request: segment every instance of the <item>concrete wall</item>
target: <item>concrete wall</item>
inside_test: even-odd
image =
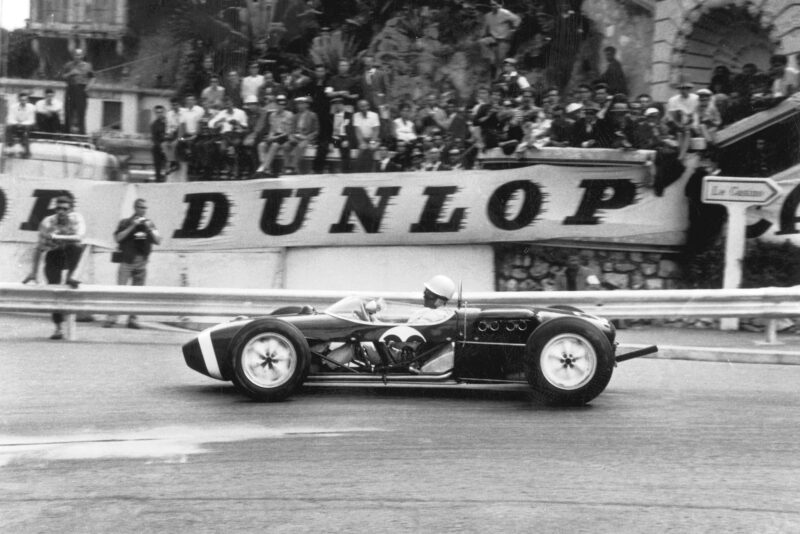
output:
[[[384,247],[326,247],[302,249],[268,249],[257,251],[236,251],[180,253],[153,252],[148,272],[148,285],[190,287],[320,289],[341,290],[410,291],[421,289],[424,280],[436,274],[446,274],[457,281],[462,280],[466,291],[494,291],[494,253],[490,245],[455,245],[450,246]],[[27,243],[0,243],[0,254],[9,261],[0,262],[0,282],[20,282],[29,272],[34,245]],[[87,284],[116,284],[117,265],[110,262],[110,250],[90,249],[83,257],[77,276]]]

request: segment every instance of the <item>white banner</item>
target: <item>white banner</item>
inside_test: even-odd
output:
[[[220,250],[343,245],[406,245],[544,241],[553,240],[651,245],[682,245],[688,221],[683,179],[669,186],[660,198],[653,193],[644,167],[561,167],[540,165],[504,171],[482,171],[302,176],[271,180],[150,184],[133,184],[72,180],[27,180],[0,176],[0,241],[34,242],[38,222],[52,210],[53,200],[61,190],[69,190],[76,198],[76,209],[87,218],[88,241],[113,248],[112,234],[120,218],[131,216],[133,200],[142,197],[149,203],[148,217],[153,220],[164,238],[159,251]]]

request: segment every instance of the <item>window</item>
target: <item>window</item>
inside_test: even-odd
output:
[[[103,102],[102,109],[101,128],[106,129],[122,129],[122,103],[119,101],[114,101],[104,100]]]

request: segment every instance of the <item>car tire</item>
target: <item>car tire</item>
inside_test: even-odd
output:
[[[577,317],[559,317],[540,325],[530,336],[527,342],[524,361],[525,375],[533,390],[534,397],[545,404],[553,406],[581,406],[591,401],[603,391],[609,382],[613,372],[614,365],[613,348],[609,340],[598,327]]]
[[[233,340],[233,382],[240,391],[254,400],[265,402],[282,401],[291,395],[302,383],[307,374],[310,358],[310,349],[303,335],[297,327],[279,319],[268,318],[256,321],[244,327]]]

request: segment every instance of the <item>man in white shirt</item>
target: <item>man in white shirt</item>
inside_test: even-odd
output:
[[[678,87],[680,93],[668,98],[666,120],[674,125],[678,132],[677,138],[679,146],[679,158],[683,158],[687,151],[691,137],[691,125],[699,103],[699,96],[691,91],[695,85],[688,81],[682,81]]]
[[[517,15],[510,11],[501,7],[500,3],[496,0],[490,1],[490,11],[484,15],[484,32],[487,36],[484,41],[488,43],[494,54],[494,67],[499,68],[502,60],[506,58],[511,46],[511,40],[515,31],[521,23],[521,18]]]
[[[401,116],[393,120],[394,132],[394,136],[397,141],[411,142],[416,141],[417,137],[416,129],[416,125],[412,117],[412,106],[407,102],[405,102],[400,105],[399,111]]]
[[[45,92],[45,97],[35,104],[36,116],[36,126],[39,131],[51,133],[58,133],[62,131],[61,116],[63,109],[63,105],[61,101],[55,98],[54,91],[48,88]]]
[[[180,137],[185,138],[194,138],[199,132],[199,126],[201,120],[205,114],[205,109],[197,104],[197,101],[194,95],[187,95],[185,99],[185,106],[182,111],[180,119],[181,124]]]
[[[23,157],[30,157],[29,136],[36,122],[36,107],[27,100],[29,96],[27,92],[23,91],[18,94],[18,103],[8,109],[7,125],[8,139],[18,138],[23,150]]]
[[[357,104],[358,110],[353,117],[353,124],[359,148],[357,164],[357,172],[369,172],[372,170],[374,158],[374,150],[377,146],[380,127],[380,119],[377,113],[369,110],[369,102],[365,99],[360,99]]]
[[[225,107],[215,115],[209,123],[209,127],[214,128],[220,128],[220,133],[225,134],[236,131],[241,131],[248,126],[247,116],[244,110],[234,107],[232,99],[225,97],[224,102]]]
[[[241,82],[241,97],[243,102],[247,101],[248,97],[252,96],[259,97],[261,88],[265,82],[265,77],[259,73],[259,63],[254,61],[249,64],[248,71],[248,75]]]

